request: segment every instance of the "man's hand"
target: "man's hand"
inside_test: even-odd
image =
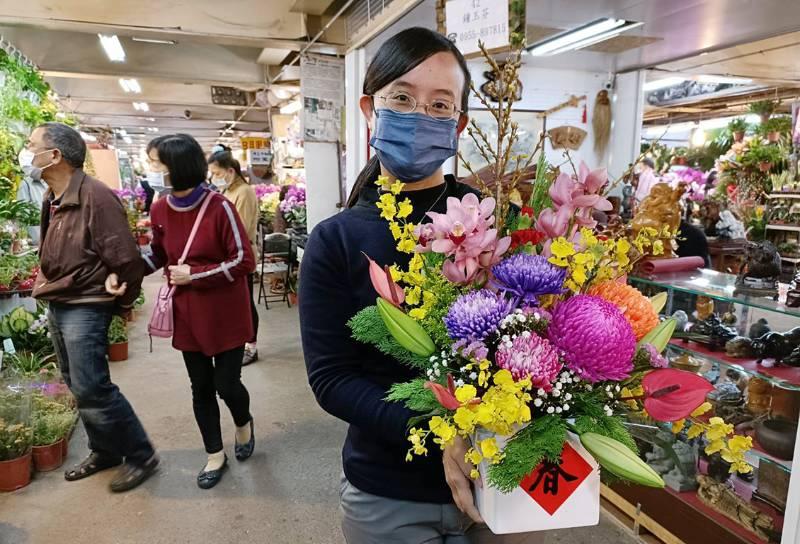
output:
[[[186,285],[191,283],[191,269],[189,265],[177,265],[169,267],[170,284],[175,285]]]
[[[459,509],[477,523],[484,523],[475,505],[471,485],[472,481],[469,476],[473,466],[464,459],[468,449],[467,442],[458,436],[452,445],[446,447],[443,453],[443,462],[446,480],[451,490],[455,504]],[[480,479],[475,485],[481,485]]]
[[[123,296],[126,292],[127,288],[127,284],[126,282],[119,285],[119,276],[115,273],[110,273],[105,282],[105,288],[108,294],[118,297]]]

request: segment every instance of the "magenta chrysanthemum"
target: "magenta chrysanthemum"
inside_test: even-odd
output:
[[[633,357],[636,345],[636,340],[631,326],[616,306],[598,297],[587,295],[576,295],[562,302],[555,307],[548,328],[548,338],[563,354],[566,365],[584,379],[592,383],[610,380],[618,381],[627,378],[633,369]]]
[[[515,380],[530,378],[534,388],[541,388],[547,391],[552,390],[552,382],[557,379],[558,375],[562,368],[562,364],[559,359],[557,350],[549,341],[535,334],[528,333],[520,336],[511,341],[511,346],[502,343],[496,354],[496,362],[499,367],[510,371]]]

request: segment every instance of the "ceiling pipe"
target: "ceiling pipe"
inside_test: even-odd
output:
[[[263,90],[269,89],[280,77],[286,69],[296,64],[311,47],[356,0],[348,0],[304,47],[289,64],[283,65],[280,71],[273,77],[269,79]],[[220,134],[220,138],[224,137],[235,128],[236,124],[240,122],[244,117],[256,104],[256,99],[251,104],[247,106],[243,112]]]

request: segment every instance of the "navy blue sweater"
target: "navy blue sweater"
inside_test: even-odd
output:
[[[302,340],[309,382],[320,405],[326,411],[350,424],[342,454],[344,471],[349,482],[357,488],[370,494],[402,500],[443,504],[452,502],[452,496],[445,481],[440,448],[431,442],[427,457],[416,457],[411,463],[404,460],[410,444],[407,440],[407,421],[415,414],[401,404],[384,401],[390,385],[416,377],[414,371],[372,347],[353,340],[346,324],[359,310],[375,303],[377,295],[370,282],[367,261],[362,252],[366,253],[380,265],[407,265],[409,256],[397,252],[386,222],[375,205],[378,195],[375,187],[364,189],[357,204],[318,225],[311,234],[303,256],[299,285],[299,305]],[[474,190],[448,176],[446,185],[402,194],[411,198],[414,209],[410,221],[418,223],[432,204],[435,212],[445,212],[447,196],[461,197]]]

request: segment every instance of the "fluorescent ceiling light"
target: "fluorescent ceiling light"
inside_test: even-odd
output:
[[[643,91],[648,92],[677,85],[681,83],[687,79],[683,77],[668,77],[666,78],[660,79],[646,82],[643,86]]]
[[[302,109],[302,105],[299,100],[295,100],[285,105],[280,108],[280,113],[288,115],[295,113]]]
[[[609,39],[616,36],[621,33],[643,25],[643,22],[634,22],[634,23],[602,33],[593,37],[587,38],[577,43],[572,44],[553,51],[548,54],[554,55],[573,50],[579,50]]]
[[[703,147],[706,142],[706,135],[704,130],[698,125],[691,131],[690,142],[691,147]]]
[[[132,41],[144,43],[158,44],[167,45],[176,45],[178,41],[169,39],[144,38],[136,37],[131,37]]]
[[[123,140],[126,144],[132,144],[133,141],[131,137],[129,136],[125,136],[124,135]]]
[[[149,105],[145,102],[133,102],[132,104],[135,110],[142,111],[149,111]]]
[[[146,120],[150,122],[155,122],[155,118],[151,117],[146,118]]]
[[[155,127],[148,127],[147,130],[154,133],[159,132],[159,128]]]
[[[271,89],[275,96],[281,100],[285,100],[289,98],[292,94],[289,90],[279,87],[275,87]]]
[[[118,80],[119,84],[126,93],[141,93],[141,87],[138,81],[134,79],[119,78]]]
[[[731,84],[738,85],[746,85],[752,83],[752,79],[739,77],[711,75],[701,75],[696,78],[698,82],[705,83]]]
[[[127,131],[124,129],[121,128],[117,130],[117,133],[121,136],[127,136]]]
[[[126,57],[125,52],[117,35],[106,35],[98,34],[102,46],[106,54],[111,62],[124,62]]]
[[[599,36],[615,29],[619,29],[625,25],[627,21],[623,19],[603,18],[591,22],[579,27],[558,34],[528,48],[529,54],[538,56],[545,55],[554,54],[555,51],[572,49],[574,45]]]

